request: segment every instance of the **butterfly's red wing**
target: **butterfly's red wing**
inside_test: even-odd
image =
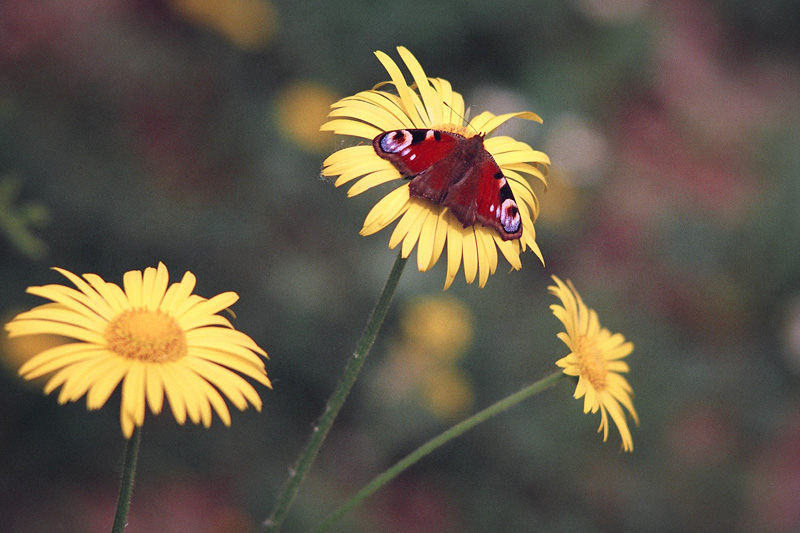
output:
[[[519,209],[507,179],[490,154],[488,160],[483,162],[480,168],[480,175],[478,179],[477,208],[477,220],[483,224],[495,228],[504,240],[510,240],[520,238],[522,234],[522,224]]]
[[[390,161],[404,177],[412,177],[411,190],[412,195],[425,198],[441,204],[452,180],[452,164],[457,160],[453,157],[464,137],[439,130],[422,129],[388,131],[378,136],[373,140],[373,147],[378,155]]]
[[[402,175],[413,178],[409,185],[410,195],[428,199],[448,208],[464,227],[473,225],[477,222],[496,229],[504,240],[518,239],[522,233],[522,225],[515,199],[501,170],[484,146],[482,134],[467,138],[457,134],[437,130],[412,129],[391,131],[378,135],[373,141],[373,147],[379,156],[390,161]]]

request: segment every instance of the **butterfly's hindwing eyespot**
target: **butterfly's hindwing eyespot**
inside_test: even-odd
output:
[[[497,214],[499,220],[505,231],[513,234],[520,230],[521,223],[521,219],[518,206],[514,198],[510,186],[503,176],[503,181],[499,193],[501,203],[500,208]]]

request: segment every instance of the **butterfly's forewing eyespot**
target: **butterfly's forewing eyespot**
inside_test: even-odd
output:
[[[411,144],[413,140],[412,134],[407,130],[399,130],[395,131],[391,131],[380,135],[376,137],[374,143],[377,144],[376,148],[388,154],[397,154],[407,149]]]

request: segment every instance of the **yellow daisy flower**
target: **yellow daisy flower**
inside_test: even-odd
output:
[[[539,212],[539,202],[525,175],[533,176],[544,183],[549,161],[545,154],[507,136],[485,138],[484,146],[501,170],[516,200],[522,229],[521,237],[505,241],[496,229],[477,224],[464,226],[448,208],[428,199],[411,195],[408,181],[382,198],[367,215],[361,234],[370,236],[400,218],[389,241],[390,249],[400,245],[402,256],[407,258],[416,245],[418,270],[426,271],[436,263],[447,245],[447,271],[445,289],[453,282],[463,259],[465,279],[469,284],[478,276],[480,287],[497,268],[498,248],[514,269],[521,269],[520,253],[529,248],[543,261],[535,236],[534,224]],[[374,52],[392,79],[372,89],[340,100],[331,107],[330,120],[320,128],[325,131],[372,140],[384,132],[406,129],[431,129],[457,134],[467,138],[490,134],[509,119],[518,118],[541,122],[541,118],[532,112],[519,112],[500,115],[484,112],[465,123],[466,112],[462,95],[452,90],[450,83],[442,78],[428,78],[414,56],[405,47],[397,47],[398,51],[413,79],[413,84],[409,85],[397,64],[383,52]],[[357,180],[348,191],[348,196],[354,196],[378,185],[405,178],[391,162],[379,156],[373,146],[364,144],[340,149],[324,161],[323,176],[337,176],[336,187]],[[382,85],[393,85],[397,94],[378,89]],[[389,143],[396,143],[399,136],[390,138]]]
[[[626,379],[619,374],[629,372],[629,366],[621,360],[631,354],[634,348],[632,343],[626,342],[622,334],[612,334],[605,328],[601,328],[596,312],[586,306],[570,281],[565,283],[553,275],[556,285],[551,285],[548,290],[562,301],[562,305],[550,305],[554,315],[564,324],[566,331],[557,335],[572,351],[556,363],[566,375],[579,377],[574,398],[584,397],[584,413],[601,411],[601,422],[598,432],[604,431],[604,442],[608,436],[608,414],[621,432],[623,451],[633,451],[633,441],[622,406],[626,408],[637,425],[640,421],[632,403],[632,388]]]
[[[271,388],[262,357],[268,356],[250,337],[234,329],[227,319],[217,314],[239,300],[235,292],[225,292],[208,300],[192,293],[197,278],[187,271],[182,280],[169,286],[167,268],[160,262],[157,268],[126,272],[123,278],[124,290],[114,283],[107,283],[95,274],[84,274],[82,278],[63,269],[55,268],[79,289],[56,284],[29,288],[27,292],[53,301],[18,315],[5,326],[10,337],[45,334],[60,335],[76,342],[63,342],[36,355],[19,368],[20,375],[29,380],[55,372],[44,387],[46,395],[61,386],[58,402],[76,401],[86,393],[88,410],[101,408],[122,381],[120,420],[124,436],[130,439],[135,426],[143,425],[146,402],[155,415],[161,412],[165,393],[177,422],[184,425],[187,415],[192,422],[210,426],[213,408],[226,426],[232,423],[229,410],[220,392],[242,411],[250,403],[260,412],[262,401],[254,388],[238,372]]]

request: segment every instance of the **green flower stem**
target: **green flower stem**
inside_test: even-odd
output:
[[[296,468],[292,470],[273,511],[271,516],[263,524],[264,531],[275,532],[279,530],[307,473],[314,461],[322,444],[325,439],[349,393],[363,365],[387,312],[401,275],[407,261],[399,253],[384,288],[370,316],[366,326],[351,358],[346,365],[343,376],[330,398],[324,412],[319,419],[305,448],[299,458]]]
[[[134,481],[141,438],[141,426],[136,426],[132,435],[128,441],[126,449],[120,488],[114,522],[112,528],[112,533],[121,533],[125,531],[132,496]]]
[[[566,375],[558,371],[497,402],[447,430],[418,448],[381,474],[375,478],[360,491],[328,517],[315,531],[321,532],[326,530],[333,525],[343,516],[353,508],[408,468],[424,457],[443,445],[461,435],[470,429],[532,396],[552,386],[560,379]]]

